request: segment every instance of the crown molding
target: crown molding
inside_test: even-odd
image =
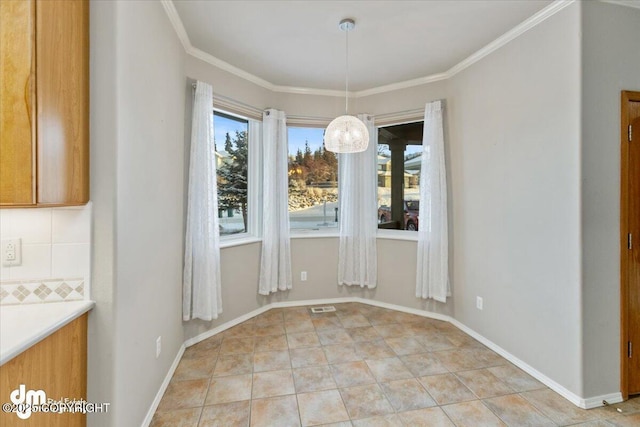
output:
[[[354,97],[362,97],[403,89],[448,79],[451,76],[447,73],[440,73],[419,78],[390,84],[360,91],[354,93]]]
[[[552,3],[515,27],[505,33],[448,70],[445,74],[450,78],[467,68],[518,37],[527,31],[535,27],[550,17],[574,3],[577,0],[557,0]]]
[[[314,88],[297,87],[285,86],[275,86],[274,91],[279,92],[295,94],[314,95],[341,97],[345,97],[345,91],[341,90],[320,89]],[[357,92],[348,92],[349,97],[353,97],[357,96]]]
[[[187,53],[192,47],[191,43],[185,28],[181,19],[174,5],[172,0],[161,0],[161,3],[182,45]]]
[[[640,9],[640,1],[638,0],[600,0],[601,2],[606,3],[622,6]]]
[[[345,95],[345,91],[308,88],[302,87],[279,86],[232,65],[210,54],[192,46],[186,49],[187,54],[215,66],[236,76],[246,80],[271,91],[276,92],[281,92],[294,94],[315,95],[341,97]],[[349,96],[354,96],[354,92],[349,92]]]
[[[261,78],[234,66],[210,54],[192,46],[186,52],[190,55],[241,78],[272,91],[276,91],[276,86],[273,84]]]
[[[423,85],[448,79],[479,61],[493,52],[577,1],[578,0],[556,0],[529,18],[455,65],[445,72],[358,91],[349,92],[347,96],[357,98]],[[275,92],[295,94],[341,97],[345,95],[345,91],[276,85],[253,74],[247,72],[193,46],[190,40],[172,0],[160,0],[187,54],[264,88]],[[599,0],[603,2],[633,7],[640,8],[640,1],[618,0]]]
[[[162,5],[184,49],[187,54],[199,59],[221,69],[272,91],[276,91],[276,86],[271,83],[252,74],[247,72],[193,46],[188,35],[181,19],[172,0],[161,0]]]

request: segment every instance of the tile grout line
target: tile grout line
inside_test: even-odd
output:
[[[485,366],[483,363],[482,367],[465,369],[454,371],[445,366],[447,373],[437,374],[430,374],[425,376],[443,375],[447,375],[451,374],[477,398],[470,401],[453,402],[443,405],[438,404],[426,387],[418,378],[418,374],[414,374],[408,367],[408,366],[402,357],[411,355],[414,353],[410,353],[407,355],[401,356],[392,347],[391,349],[395,355],[393,357],[399,360],[404,368],[408,370],[412,375],[411,379],[417,380],[420,386],[435,403],[434,407],[438,407],[451,422],[455,424],[452,418],[444,409],[446,407],[468,402],[481,402],[483,407],[489,410],[490,413],[498,419],[506,423],[506,420],[501,417],[486,404],[485,400],[507,396],[519,396],[525,401],[539,414],[550,420],[555,425],[559,424],[556,420],[549,415],[541,408],[521,394],[530,390],[519,391],[519,389],[512,388],[501,378],[489,371],[500,383],[505,385],[514,392],[495,396],[490,396],[485,399],[482,399],[463,382],[458,375],[457,373],[475,371],[487,371],[491,368],[495,367],[513,365],[501,356],[499,357],[506,363],[502,364],[495,364],[491,363]],[[295,370],[291,356],[291,350],[294,350],[289,346],[289,342],[288,338],[289,334],[283,326],[286,346],[289,358],[289,368],[291,373],[298,412],[298,418],[301,425],[303,425],[300,404],[298,397],[299,392],[295,382],[294,371]],[[393,411],[393,412],[383,416],[391,415],[395,415],[399,418],[401,423],[405,424],[399,414],[403,412],[412,411],[410,410],[399,412],[391,403],[388,395],[382,387],[382,382],[374,375],[366,361],[370,360],[363,356],[359,356],[361,361],[365,363],[368,373],[371,374],[375,381],[376,386],[380,388],[382,394],[389,403]],[[314,347],[298,347],[303,350],[311,348],[320,348],[327,359],[326,363],[332,376],[334,376],[330,368],[331,366],[340,363],[329,363],[325,349],[333,344],[329,343],[325,345],[319,339],[318,333],[324,329],[319,329],[314,323],[314,333],[318,339],[318,345]],[[215,366],[220,356],[220,351],[225,338],[234,338],[232,337],[222,337],[218,349],[216,362],[214,364],[213,370],[209,380],[207,390],[203,404],[200,408],[201,410],[198,422],[202,421],[204,414],[204,410],[207,396],[211,388],[211,381],[213,381],[213,372],[215,372]],[[336,312],[337,320],[343,326],[329,329],[327,330],[343,330],[352,338],[353,342],[349,344],[356,353],[356,345],[360,342],[354,340],[348,332],[348,330],[354,328],[346,328],[339,315]],[[252,374],[251,393],[249,404],[249,425],[251,422],[251,408],[253,401],[253,375],[255,372],[255,363],[252,363],[251,370]],[[441,360],[435,355],[439,352],[448,351],[444,349],[433,351],[426,347],[422,346],[419,341],[420,346],[425,351],[416,354],[432,354],[436,356],[436,360]],[[252,361],[255,361],[256,347],[256,342],[257,337],[254,330],[252,337],[254,343],[251,354],[252,356]],[[475,347],[471,347],[467,348],[468,343],[461,343],[460,346],[455,346],[455,343],[451,343],[458,349],[466,349],[470,351],[477,350]],[[347,409],[345,400],[341,392],[341,389],[336,382],[335,386],[341,398],[342,405]],[[603,414],[595,418],[596,419],[608,422],[606,417]],[[436,335],[446,335],[448,331],[444,330],[438,330]],[[306,365],[301,368],[321,367],[325,365]],[[401,324],[405,321],[396,321],[388,324]],[[414,337],[419,334],[409,334],[407,335],[399,335],[402,336]],[[533,390],[547,390],[554,391],[546,387],[542,387],[542,388]],[[347,415],[349,418],[349,422],[353,422],[351,416],[347,410]],[[382,337],[380,338],[387,346],[386,338]],[[377,340],[364,340],[363,342],[372,342]],[[282,324],[286,323],[283,315]],[[349,362],[340,362],[344,364]],[[428,408],[419,408],[423,410]],[[630,415],[635,413],[631,412]],[[492,360],[490,357],[488,360]],[[376,325],[371,325],[372,327]],[[365,417],[365,419],[370,417]],[[273,335],[277,336],[278,334]]]
[[[523,392],[518,392],[517,395],[523,399],[542,415],[546,417],[550,420],[557,426],[564,425],[559,422],[555,422],[557,421],[541,408],[534,404],[535,403],[530,401],[521,393]],[[573,423],[571,424],[575,424],[577,423]]]

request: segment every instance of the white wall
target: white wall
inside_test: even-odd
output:
[[[307,95],[286,93],[274,93],[272,99],[272,106],[285,112],[290,115],[323,118],[327,119],[327,124],[334,118],[345,113],[345,100],[344,96]],[[349,105],[349,114],[355,114],[363,112],[363,111],[356,109],[355,103],[350,98]]]
[[[113,402],[115,378],[114,360],[117,350],[115,346],[115,251],[116,159],[116,133],[118,125],[117,119],[116,86],[116,2],[90,2],[90,113],[91,197],[94,209],[92,257],[92,288],[91,297],[97,304],[89,314],[88,331],[88,373],[87,386],[88,402]],[[99,427],[113,426],[114,414],[118,409],[112,406],[110,413],[97,415],[88,414],[88,425]]]
[[[584,392],[586,397],[619,391],[620,370],[619,295],[620,278],[619,274],[620,172],[620,90],[640,91],[640,9],[636,9],[597,2],[584,2],[582,17],[583,30],[582,113],[582,148],[581,152],[582,182],[583,295],[582,306],[583,316]]]
[[[450,79],[447,102],[450,121],[451,181],[453,221],[454,270],[452,279],[455,304],[455,318],[579,396],[582,391],[580,219],[580,6],[575,3]],[[484,311],[476,310],[476,296],[484,297]]]
[[[449,314],[580,396],[611,392],[617,354],[617,339],[612,337],[617,297],[599,285],[612,279],[617,254],[602,256],[596,222],[604,217],[607,230],[617,227],[617,213],[603,206],[618,203],[609,196],[601,200],[605,185],[613,183],[619,152],[606,154],[596,142],[601,140],[596,111],[585,104],[589,97],[602,98],[598,83],[610,41],[601,35],[636,13],[606,5],[572,5],[448,81],[353,100],[354,110],[377,114],[420,108],[430,99],[447,99],[453,299],[446,305],[422,302],[414,297],[415,242],[378,239],[379,283],[375,292],[337,286],[337,238],[294,239],[292,243],[294,290],[269,297],[257,295],[260,243],[222,249],[224,314],[215,322],[180,322],[185,150],[184,114],[188,89],[184,75],[212,83],[215,92],[259,108],[277,107],[291,114],[331,117],[341,111],[344,99],[273,93],[185,55],[158,2],[91,2],[92,198],[94,205],[93,296],[98,303],[90,318],[89,401],[112,401],[113,413],[90,417],[90,426],[139,425],[182,342],[272,301],[359,296],[395,304]],[[636,83],[638,63],[631,60],[606,79],[607,85]],[[582,19],[586,29],[584,55],[586,70],[581,74],[580,32]],[[607,96],[606,130],[614,126],[613,102]],[[155,360],[155,337],[163,335],[163,355]],[[475,309],[476,294],[485,297],[483,312]],[[596,160],[603,156],[608,167],[599,172]],[[615,350],[597,348],[605,337]],[[606,361],[603,374],[587,373]],[[310,274],[307,283],[298,281],[302,269]],[[607,237],[605,247],[612,250],[612,237]],[[585,134],[585,146],[580,148],[581,133]],[[625,42],[638,40],[635,32]],[[600,11],[609,18],[599,22]],[[586,182],[581,184],[581,166]]]
[[[337,286],[338,252],[338,238],[303,238],[292,240],[292,263],[293,289],[286,292],[279,292],[268,297],[257,295],[261,245],[258,243],[221,249],[222,263],[222,295],[224,311],[217,321],[210,322],[196,321],[185,322],[185,339],[193,338],[221,324],[232,320],[272,302],[281,301],[303,301],[308,300],[353,297],[360,297],[448,315],[453,314],[452,303],[444,304],[431,301],[424,301],[415,297],[416,242],[378,239],[378,287],[373,290],[364,290],[359,287]],[[300,271],[307,271],[308,278],[306,282],[300,282]]]
[[[96,315],[91,319],[89,401],[111,401],[111,414],[91,416],[89,425],[136,426],[141,424],[184,339],[181,322],[181,296],[180,287],[182,266],[183,202],[184,97],[185,93],[184,52],[160,3],[141,1],[123,2],[92,2],[92,152],[92,195],[100,212],[94,231],[96,239]],[[162,354],[156,360],[155,345],[157,336],[162,336]],[[99,353],[108,348],[108,355]]]

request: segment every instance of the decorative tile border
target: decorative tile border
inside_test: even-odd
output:
[[[84,279],[80,278],[74,278],[70,279],[27,280],[23,281],[10,281],[0,282],[0,305],[34,304],[39,303],[69,301],[84,300]]]

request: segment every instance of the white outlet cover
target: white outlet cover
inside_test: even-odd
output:
[[[2,265],[6,267],[17,266],[22,265],[21,252],[21,241],[20,237],[15,239],[7,239],[1,241],[1,245]]]
[[[476,300],[476,305],[477,309],[482,310],[483,310],[483,298],[478,296]]]

